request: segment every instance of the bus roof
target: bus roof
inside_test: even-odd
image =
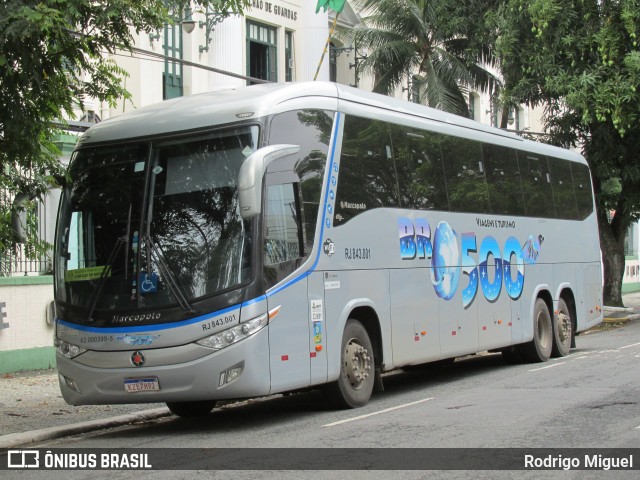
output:
[[[146,106],[131,112],[115,116],[92,127],[83,136],[82,143],[106,142],[121,139],[130,139],[206,128],[212,126],[236,122],[249,118],[257,118],[270,113],[271,107],[285,101],[306,96],[323,96],[335,98],[337,94],[335,84],[327,82],[310,82],[306,83],[279,83],[263,84],[218,90],[176,98]]]
[[[292,83],[275,83],[244,86],[181,97],[146,106],[130,112],[115,116],[92,127],[81,137],[80,145],[134,139],[202,129],[213,126],[232,123],[252,118],[258,118],[272,113],[276,106],[285,102],[306,97],[326,97],[387,110],[403,115],[428,119],[440,123],[500,137],[513,147],[535,151],[539,153],[560,156],[584,163],[584,159],[577,153],[540,143],[528,141],[510,132],[482,124],[476,121],[422,105],[331,82],[296,82]]]

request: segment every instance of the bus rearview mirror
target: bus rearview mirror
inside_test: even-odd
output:
[[[300,145],[277,144],[261,148],[250,155],[241,166],[238,176],[238,180],[239,200],[242,219],[249,219],[259,214],[261,210],[262,194],[262,182],[267,166],[275,160],[284,156],[296,153],[300,151]]]

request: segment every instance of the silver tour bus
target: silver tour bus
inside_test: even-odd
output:
[[[332,83],[313,83],[257,85],[179,98],[115,117],[86,131],[75,150],[60,205],[55,252],[56,347],[60,384],[64,399],[72,405],[165,402],[176,415],[188,416],[209,414],[217,400],[247,398],[322,386],[332,403],[349,408],[366,404],[383,371],[446,360],[483,351],[501,351],[506,358],[540,362],[570,353],[576,334],[602,321],[601,269],[597,226],[589,168],[580,154],[538,143],[440,111]]]

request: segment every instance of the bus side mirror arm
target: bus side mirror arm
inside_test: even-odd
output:
[[[238,185],[240,209],[242,218],[247,219],[253,218],[261,212],[262,198],[262,181],[268,165],[275,160],[284,156],[294,154],[300,151],[300,146],[296,145],[279,144],[265,147],[259,149],[253,153],[245,160],[240,169],[238,176]]]

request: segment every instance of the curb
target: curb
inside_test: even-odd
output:
[[[633,321],[640,319],[640,314],[630,314],[632,315],[627,315],[619,317],[604,317],[603,320],[604,323],[620,323],[624,322]]]
[[[604,306],[602,311],[608,312],[606,311],[613,312],[633,312],[634,310],[633,308],[629,307],[622,307]]]
[[[90,421],[66,425],[19,433],[9,434],[0,436],[0,448],[12,448],[23,445],[97,430],[116,427],[142,421],[152,420],[172,415],[172,413],[166,408],[158,408],[143,411],[132,414],[127,414],[104,419]]]

